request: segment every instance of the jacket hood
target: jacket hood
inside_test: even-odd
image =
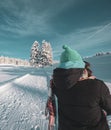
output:
[[[82,76],[83,72],[84,69],[78,68],[74,69],[76,68],[67,69],[57,68],[53,71],[53,79],[55,87],[59,89],[68,89],[74,86],[80,78]]]

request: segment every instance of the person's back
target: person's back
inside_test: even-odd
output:
[[[67,49],[62,55],[60,66],[54,70],[53,75],[53,84],[54,82],[53,91],[54,92],[58,99],[58,105],[59,125],[59,130],[109,130],[108,125],[106,120],[106,116],[103,111],[104,110],[108,113],[106,114],[111,114],[111,96],[107,87],[102,80],[94,79],[84,78],[84,68],[85,64],[84,63],[79,55],[69,48],[65,46],[64,49]],[[71,56],[74,56],[72,58],[71,60]],[[74,55],[75,55],[77,56],[75,58]],[[69,60],[68,56],[70,56]],[[65,59],[64,57],[65,54]]]

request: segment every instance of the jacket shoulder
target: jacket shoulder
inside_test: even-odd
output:
[[[110,94],[109,88],[108,87],[104,82],[104,81],[97,79],[96,78],[96,82],[98,82],[98,86],[100,87],[101,93],[106,95],[109,94]]]
[[[95,83],[96,81],[99,87],[100,86],[102,88],[108,88],[104,81],[99,79],[95,79]]]
[[[95,79],[96,82],[100,83],[104,83],[104,81],[99,79]]]

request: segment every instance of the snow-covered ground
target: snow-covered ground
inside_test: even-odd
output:
[[[47,98],[48,87],[47,81],[49,80],[49,76],[51,76],[52,70],[53,69],[52,67],[43,69],[44,68],[36,69],[28,67],[18,67],[10,65],[0,65],[0,130],[34,130],[33,127],[36,130],[40,130],[36,127],[39,125],[41,130],[47,130],[47,127],[48,121],[44,115],[45,105]],[[108,86],[111,92],[111,82],[105,82]],[[110,119],[111,118],[109,115],[108,119]]]
[[[45,104],[47,97],[47,78],[43,71],[38,70],[31,68],[20,67],[12,66],[0,66],[0,130],[30,130],[38,125],[41,127],[41,130],[45,130],[47,126],[47,121],[44,115]]]

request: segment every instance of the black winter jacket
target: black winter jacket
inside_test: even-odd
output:
[[[58,99],[58,105],[59,125],[59,130],[109,130],[105,115],[103,111],[104,110],[106,111],[108,115],[111,114],[111,95],[110,95],[108,87],[105,85],[103,81],[96,79],[90,79],[79,81],[78,81],[83,72],[83,69],[64,69],[56,68],[53,73],[54,83],[53,91],[56,95]]]

